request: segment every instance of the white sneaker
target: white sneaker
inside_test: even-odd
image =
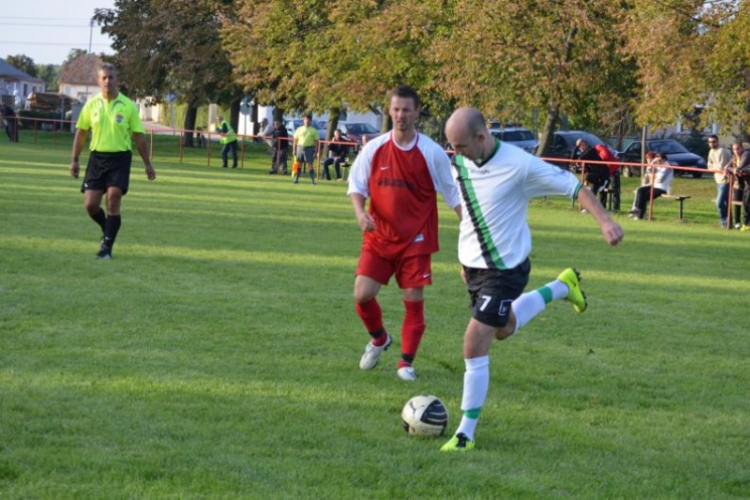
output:
[[[369,370],[373,368],[377,365],[381,353],[388,349],[392,342],[391,336],[387,332],[387,341],[381,346],[377,346],[373,345],[372,341],[367,344],[365,348],[365,351],[360,361],[360,369],[365,370]]]
[[[415,381],[417,378],[413,367],[409,366],[403,367],[398,369],[397,372],[398,376],[403,380],[408,381]]]

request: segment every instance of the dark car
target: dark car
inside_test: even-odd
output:
[[[687,150],[682,144],[675,140],[669,139],[655,139],[646,141],[647,151],[658,152],[666,154],[668,160],[671,165],[677,166],[706,169],[707,165],[705,159]],[[622,161],[628,163],[641,163],[641,141],[635,141],[628,146],[619,156]],[[639,175],[641,169],[637,167],[627,167],[628,174],[635,175]],[[694,178],[702,178],[702,172],[678,172],[675,173],[682,173],[690,175]]]
[[[355,151],[359,149],[362,145],[362,138],[366,136],[367,140],[380,136],[381,132],[376,128],[368,123],[339,123],[338,128],[344,137],[353,142],[356,142]]]
[[[576,150],[576,143],[578,139],[582,139],[591,147],[601,144],[608,146],[602,139],[590,133],[583,131],[556,131],[553,135],[552,142],[547,153],[544,157],[548,161],[565,169],[575,170],[570,160]]]

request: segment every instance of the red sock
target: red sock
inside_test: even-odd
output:
[[[373,344],[377,346],[383,345],[387,339],[387,335],[383,335],[385,332],[382,321],[382,312],[377,300],[374,298],[367,302],[355,304],[356,311],[373,340]]]
[[[415,357],[425,330],[424,311],[424,305],[423,301],[417,302],[404,301],[405,313],[402,329],[402,358],[399,362],[399,368],[407,366],[411,366],[412,361]]]

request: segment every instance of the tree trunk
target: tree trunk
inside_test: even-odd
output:
[[[330,109],[326,133],[326,139],[330,141],[333,137],[334,132],[338,126],[340,115],[340,107]],[[323,148],[322,157],[324,158],[328,158],[328,152],[329,144],[325,143]]]
[[[537,155],[541,157],[546,156],[552,143],[553,134],[559,117],[559,106],[554,103],[550,103],[547,107],[547,115],[544,126],[540,135],[537,150]]]
[[[239,98],[235,98],[230,104],[230,124],[235,131],[239,130],[239,122],[241,102],[241,95]]]
[[[193,132],[195,128],[197,116],[198,109],[196,105],[189,103],[186,109],[186,113],[184,122],[183,126],[184,130],[183,135],[183,147],[194,147]]]

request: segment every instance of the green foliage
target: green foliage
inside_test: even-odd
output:
[[[39,64],[36,65],[38,78],[39,78],[45,82],[45,87],[47,92],[56,92],[59,86],[58,79],[60,65],[48,64],[47,65]]]
[[[409,438],[399,428],[401,406],[416,393],[435,393],[448,404],[452,431],[459,421],[463,367],[461,338],[469,316],[465,288],[458,276],[455,215],[441,203],[441,251],[432,262],[435,284],[426,291],[427,330],[416,364],[419,380],[411,385],[396,379],[397,344],[385,354],[376,370],[362,373],[356,365],[368,338],[352,307],[352,280],[361,241],[343,183],[291,184],[290,179],[266,174],[270,161],[262,145],[248,147],[245,168],[232,171],[206,166],[206,150],[189,151],[179,164],[177,137],[155,136],[157,181],[147,182],[139,161],[134,164],[130,193],[123,200],[123,224],[112,262],[94,260],[100,233],[81,207],[80,181],[67,176],[71,137],[40,135],[36,144],[27,133],[17,145],[0,140],[0,254],[0,498],[228,498],[457,498],[518,499],[687,498],[738,499],[750,496],[750,463],[746,451],[750,415],[747,326],[742,322],[750,264],[739,256],[747,247],[748,234],[717,229],[713,180],[676,179],[675,191],[695,195],[686,205],[689,223],[679,224],[674,201],[658,199],[654,223],[618,217],[627,234],[620,248],[606,248],[591,218],[580,214],[564,198],[532,201],[528,213],[535,242],[530,290],[553,280],[565,265],[580,267],[591,305],[585,315],[575,315],[568,303],[553,303],[514,337],[493,347],[489,396],[480,418],[475,453],[457,456],[439,453],[442,440]],[[379,293],[387,327],[398,337],[403,306],[395,284]],[[625,204],[635,184],[625,178]]]
[[[37,67],[32,58],[29,57],[23,54],[19,54],[17,55],[9,55],[5,57],[5,61],[10,65],[32,77],[38,77]]]

